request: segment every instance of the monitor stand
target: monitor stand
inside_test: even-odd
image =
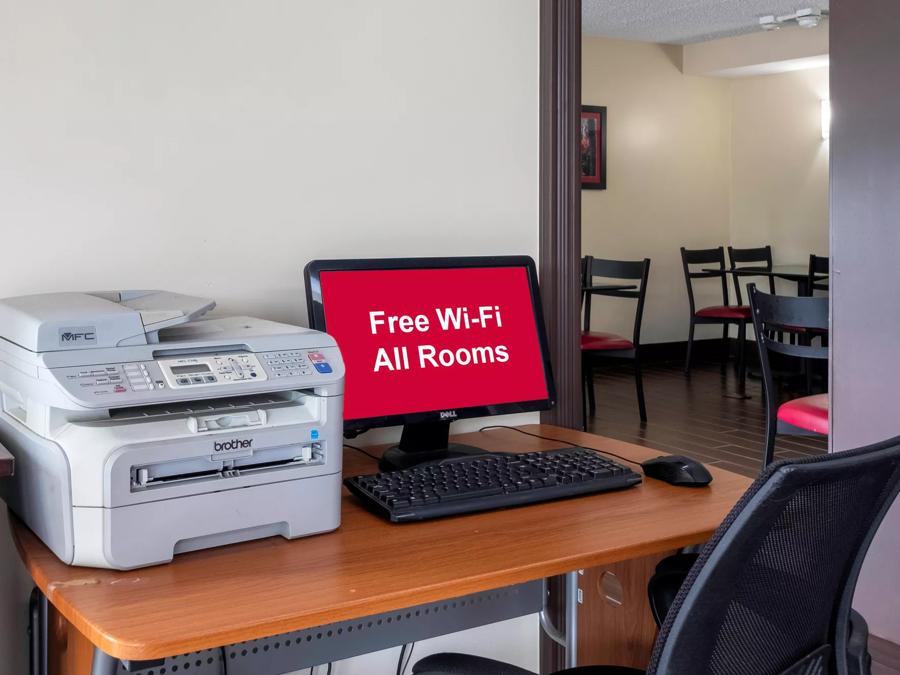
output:
[[[419,464],[469,455],[480,455],[491,454],[487,450],[468,445],[449,443],[449,421],[445,422],[436,422],[409,424],[403,426],[400,443],[386,450],[379,463],[380,471],[390,471],[409,468]]]

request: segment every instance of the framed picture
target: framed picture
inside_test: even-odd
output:
[[[581,167],[581,189],[593,189],[604,190],[607,186],[606,153],[607,127],[607,110],[605,106],[582,106],[581,115],[580,155]]]

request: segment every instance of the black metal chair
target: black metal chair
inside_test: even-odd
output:
[[[829,291],[829,279],[821,279],[822,275],[829,275],[830,271],[830,259],[826,256],[818,256],[811,253],[809,261],[809,268],[807,286],[810,295],[814,295],[815,290]]]
[[[639,282],[637,290],[596,290],[583,292],[583,331],[580,338],[583,382],[586,394],[586,402],[583,412],[583,422],[587,428],[588,407],[592,416],[596,411],[596,401],[593,376],[594,367],[605,358],[631,360],[634,368],[640,420],[645,423],[647,419],[642,377],[640,346],[640,335],[650,264],[650,259],[635,261],[604,260],[587,256],[582,259],[582,288],[592,287],[594,278],[619,281]],[[630,339],[613,333],[591,331],[591,300],[593,295],[622,298],[636,299],[633,333]]]
[[[767,245],[763,247],[751,248],[740,248],[728,247],[728,255],[730,263],[730,270],[738,270],[742,268],[756,268],[770,271],[773,267],[773,259],[771,246]],[[742,288],[746,282],[741,281],[753,277],[752,270],[745,275],[741,274],[731,274],[734,284],[736,301],[738,305],[744,305]],[[773,276],[765,275],[768,280],[770,293],[775,294],[775,280]]]
[[[724,247],[711,249],[688,250],[682,246],[680,250],[690,306],[690,324],[685,365],[685,374],[689,375],[692,363],[694,337],[696,325],[715,324],[723,326],[723,357],[722,364],[724,369],[729,354],[728,326],[734,324],[738,326],[738,369],[743,370],[746,330],[746,325],[750,320],[750,310],[748,306],[732,306],[728,304],[728,296]],[[716,278],[721,281],[722,305],[707,306],[697,310],[693,285],[693,279]],[[708,269],[718,266],[721,272],[691,270],[692,266],[702,266]]]
[[[817,336],[826,339],[828,328],[828,297],[795,297],[771,295],[759,291],[754,284],[749,284],[748,289],[761,368],[766,408],[766,439],[763,468],[773,460],[776,434],[801,435],[828,435],[829,429],[828,394],[820,394],[794,399],[780,405],[778,391],[772,371],[770,353],[776,353],[805,360],[828,360],[828,347],[812,345],[812,338]],[[786,344],[780,338],[782,333],[802,334],[805,339],[798,340],[796,344]]]
[[[873,536],[900,489],[900,437],[865,448],[811,458],[776,462],[763,471],[714,534],[688,572],[662,623],[646,674],[655,675],[868,675],[871,661],[867,649],[868,630],[863,618],[850,609],[859,571]],[[413,668],[414,675],[534,675],[529,671],[492,660],[458,654],[438,654],[421,659]],[[561,671],[556,675],[633,675],[643,671],[619,667],[587,666]]]

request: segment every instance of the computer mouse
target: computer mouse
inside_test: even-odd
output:
[[[663,481],[676,486],[693,487],[700,487],[707,486],[712,480],[712,476],[703,464],[688,457],[677,455],[665,455],[641,463],[645,476]]]

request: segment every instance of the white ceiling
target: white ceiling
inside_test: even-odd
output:
[[[604,37],[672,44],[682,44],[759,31],[758,20],[760,16],[785,14],[809,7],[827,10],[829,0],[583,0],[583,33],[590,36]]]

